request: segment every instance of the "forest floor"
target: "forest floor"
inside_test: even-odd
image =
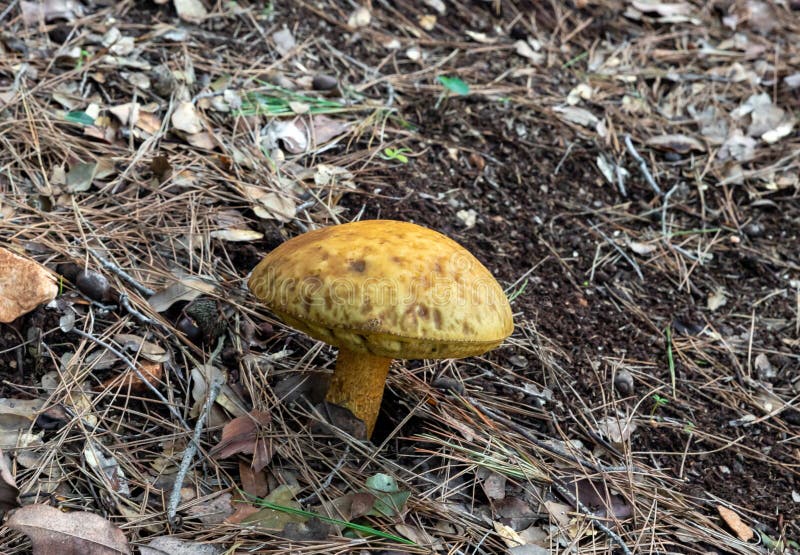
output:
[[[0,552],[16,555],[64,541],[89,553],[480,553],[799,553],[800,532],[800,133],[800,2],[749,1],[576,0],[569,2],[410,0],[260,2],[16,0],[0,3],[0,235],[4,247],[46,266],[58,280],[57,298],[1,327],[0,509],[15,510],[0,537]],[[416,222],[455,238],[488,267],[512,299],[516,331],[499,349],[460,361],[395,361],[372,442],[348,435],[346,420],[328,426],[315,404],[337,352],[282,324],[246,290],[247,274],[275,245],[315,227],[374,217]],[[223,384],[213,406],[204,405],[215,385]],[[6,286],[20,275],[8,270],[0,279]]]

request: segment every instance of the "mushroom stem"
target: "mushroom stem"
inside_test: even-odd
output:
[[[365,423],[367,439],[371,438],[380,407],[386,380],[392,359],[354,351],[340,346],[336,365],[326,397],[326,401],[349,409],[354,415]]]

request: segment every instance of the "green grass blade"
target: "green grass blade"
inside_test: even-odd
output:
[[[358,524],[333,518],[312,512],[276,504],[270,502],[265,500],[256,499],[255,504],[265,508],[283,512],[289,514],[311,518],[316,518],[324,522],[340,526],[407,545],[417,545],[413,541],[363,525]]]

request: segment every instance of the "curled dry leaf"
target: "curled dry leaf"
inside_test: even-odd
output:
[[[83,511],[67,512],[42,504],[32,504],[13,511],[8,518],[7,526],[28,536],[33,543],[33,555],[48,555],[52,554],[65,555],[130,555],[131,551],[126,538],[122,531],[110,522],[93,513]]]
[[[259,187],[246,185],[242,187],[244,195],[254,204],[252,208],[254,212],[259,218],[266,219],[272,219],[287,223],[293,220],[296,214],[296,205],[293,199],[287,194],[282,194]]]
[[[223,428],[222,437],[217,445],[212,448],[210,452],[212,456],[224,459],[236,454],[253,454],[252,468],[255,472],[259,472],[270,462],[273,452],[271,440],[264,435],[263,428],[271,422],[270,413],[254,410],[247,414],[233,419]]]
[[[0,322],[9,323],[15,320],[20,316],[29,312],[40,304],[55,298],[58,293],[58,287],[54,278],[44,267],[34,261],[22,257],[0,246]]]
[[[597,426],[598,433],[608,439],[608,441],[616,445],[622,444],[630,439],[631,435],[637,428],[636,424],[631,419],[609,416],[598,421]]]
[[[725,522],[736,534],[741,540],[746,542],[751,540],[754,536],[753,530],[742,521],[738,514],[724,506],[720,505],[716,507],[720,515]]]
[[[114,457],[110,455],[106,457],[103,447],[94,440],[90,440],[83,449],[83,456],[86,464],[98,474],[109,489],[126,497],[130,496],[130,490],[127,479],[121,467]]]
[[[704,144],[695,138],[681,134],[666,134],[647,138],[646,145],[662,150],[676,152],[681,154],[685,154],[691,151],[705,152],[706,148]]]
[[[203,125],[194,105],[190,102],[181,102],[172,114],[171,121],[174,128],[190,135],[200,133],[203,129]]]

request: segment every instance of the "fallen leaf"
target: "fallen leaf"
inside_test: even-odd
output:
[[[250,464],[240,460],[239,465],[239,473],[243,491],[253,497],[262,497],[268,494],[269,489],[266,476],[263,470],[254,471]]]
[[[755,156],[755,148],[758,142],[751,137],[744,135],[741,129],[735,128],[722,145],[717,154],[717,158],[722,161],[732,159],[741,162],[746,162],[752,160]]]
[[[185,510],[188,517],[196,518],[206,525],[211,525],[222,524],[230,516],[234,513],[234,508],[232,502],[232,495],[229,493],[221,493],[196,504],[191,505]]]
[[[0,449],[0,516],[5,513],[19,506],[18,495],[19,497],[19,491],[16,485],[14,477],[11,471],[11,461],[9,457],[3,453],[2,449]]]
[[[98,385],[95,389],[101,391],[118,388],[135,392],[140,392],[149,390],[137,373],[128,368],[124,373],[105,380],[102,384]],[[158,386],[163,376],[163,367],[161,363],[146,361],[139,361],[137,365],[138,370],[148,383],[154,386]]]
[[[78,162],[72,166],[66,175],[66,187],[68,192],[74,193],[87,191],[91,186],[96,174],[97,166],[97,162],[84,163],[86,162]]]
[[[212,381],[219,381],[223,384],[216,399],[216,404],[223,408],[235,417],[246,415],[245,404],[241,397],[227,382],[227,374],[218,367],[208,364],[195,366],[191,372],[193,405],[190,413],[194,418],[199,414],[205,404],[208,385]],[[229,422],[230,421],[221,414],[214,410],[212,417],[214,422],[209,424],[211,427]]]
[[[279,54],[285,55],[291,51],[296,45],[295,39],[291,31],[285,26],[280,30],[272,34],[272,38]]]
[[[286,512],[268,508],[261,508],[261,509],[244,519],[241,524],[250,524],[266,530],[276,530],[281,531],[290,523],[299,523],[307,521],[308,517],[301,515],[290,514]],[[270,503],[284,507],[300,509],[300,504],[293,499],[300,487],[282,484],[270,493],[264,500]]]
[[[224,426],[221,439],[208,453],[213,457],[224,459],[236,454],[253,454],[252,468],[255,472],[259,472],[270,462],[273,452],[271,439],[265,436],[264,427],[270,423],[271,419],[269,413],[254,410],[247,414],[233,419]]]
[[[180,102],[172,115],[171,121],[174,128],[191,135],[203,131],[203,125],[194,105],[190,102]]]
[[[717,508],[720,515],[725,522],[736,534],[740,540],[747,542],[751,540],[754,536],[753,530],[742,521],[739,515],[730,509],[721,505],[720,504]]]
[[[182,301],[191,301],[205,294],[213,293],[217,287],[213,284],[203,279],[188,277],[173,283],[166,288],[158,292],[149,298],[148,303],[155,312],[163,312],[169,309],[174,303]]]
[[[695,138],[681,134],[663,134],[665,135],[654,136],[647,139],[646,144],[657,149],[685,154],[691,151],[705,152],[706,148],[704,144]]]
[[[169,360],[170,356],[167,350],[160,345],[146,340],[142,337],[134,334],[116,334],[113,338],[115,342],[119,343],[124,349],[140,355],[150,361],[155,362],[165,362]]]
[[[498,521],[493,521],[493,525],[496,533],[502,538],[507,547],[512,548],[518,546],[523,545],[524,541],[514,529]]]
[[[64,19],[68,21],[74,21],[75,19],[84,15],[84,9],[80,2],[76,0],[46,0],[44,1],[21,1],[20,6],[22,13],[24,23],[29,26],[36,25],[39,21],[43,21],[47,22],[59,19]]]
[[[6,522],[7,526],[28,536],[32,542],[34,555],[107,555],[132,554],[123,532],[110,522],[93,513],[83,511],[67,512],[42,504],[32,504],[13,511]]]
[[[598,433],[606,438],[612,443],[618,445],[623,443],[629,440],[632,434],[638,426],[630,419],[611,416],[608,416],[601,419],[597,423],[597,429]]]
[[[368,493],[375,495],[375,501],[372,509],[368,514],[374,516],[381,516],[394,517],[401,513],[404,509],[406,503],[410,496],[411,491],[401,491],[394,477],[382,473],[378,473],[366,479],[365,486],[369,489]]]
[[[34,261],[22,257],[0,246],[0,322],[9,323],[15,320],[20,316],[29,312],[40,304],[55,298],[58,293],[59,289],[53,276],[42,266]]]
[[[199,0],[174,0],[174,6],[180,19],[192,23],[200,23],[207,17],[208,13],[203,3]]]
[[[596,128],[600,121],[598,117],[588,110],[571,106],[561,107],[553,107],[553,109],[560,119],[585,127],[592,128]]]
[[[171,536],[161,536],[151,539],[148,544],[139,547],[140,555],[220,555],[225,552],[225,548],[205,543],[193,542],[175,537]]]
[[[103,447],[94,440],[89,440],[85,446],[83,452],[83,456],[88,466],[94,470],[102,479],[105,483],[109,490],[120,494],[126,497],[130,496],[130,487],[122,469],[114,457],[110,455],[106,456]]]

